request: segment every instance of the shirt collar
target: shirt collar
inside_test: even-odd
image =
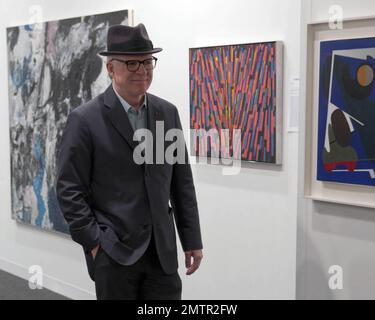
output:
[[[113,84],[112,85],[113,89],[116,95],[120,101],[126,112],[127,112],[127,114],[130,109],[131,108],[135,109],[134,107],[130,105],[127,101],[120,96],[116,90]],[[147,107],[147,95],[145,94],[143,105],[138,109],[141,110],[144,108],[146,109]]]

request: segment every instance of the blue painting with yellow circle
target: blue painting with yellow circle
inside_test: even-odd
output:
[[[318,130],[317,179],[322,181],[371,186],[375,186],[375,38],[362,38],[358,39],[352,39],[329,41],[324,41],[320,43],[319,103]]]

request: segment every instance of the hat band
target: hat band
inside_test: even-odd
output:
[[[108,45],[108,50],[111,51],[126,52],[128,51],[133,52],[142,51],[153,50],[153,46],[152,42],[148,40],[149,41],[140,41],[137,43],[126,44],[124,43],[112,43],[109,47]]]

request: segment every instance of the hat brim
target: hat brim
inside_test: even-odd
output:
[[[148,54],[157,53],[163,50],[162,48],[155,48],[151,50],[134,52],[135,51],[130,52],[118,51],[107,51],[99,52],[99,55],[103,56],[120,55],[143,55]]]

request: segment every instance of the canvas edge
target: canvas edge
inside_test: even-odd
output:
[[[284,52],[283,54],[284,46],[282,41],[275,41],[276,53],[276,146],[275,144],[276,150],[276,160],[274,164],[278,165],[282,165],[282,161],[283,151],[282,153],[283,145],[283,138],[282,140],[283,132],[283,109],[284,111],[283,104],[283,60]]]

